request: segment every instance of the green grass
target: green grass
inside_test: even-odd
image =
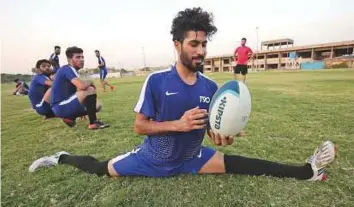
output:
[[[32,111],[27,97],[17,97],[9,95],[14,85],[2,85],[1,98],[2,169],[1,204],[5,206],[219,206],[354,206],[354,70],[328,70],[326,71],[292,72],[266,72],[250,74],[248,84],[252,98],[252,110],[250,119],[246,128],[247,138],[237,138],[232,146],[216,148],[224,152],[288,163],[301,164],[325,138],[333,140],[339,148],[339,156],[335,163],[328,169],[329,179],[325,182],[310,182],[291,179],[279,179],[268,177],[256,177],[237,175],[184,175],[162,179],[137,177],[111,178],[88,175],[68,166],[59,166],[49,169],[44,169],[32,174],[28,172],[28,167],[35,159],[61,150],[65,150],[75,154],[87,154],[95,156],[101,160],[114,157],[121,153],[128,151],[143,141],[143,137],[135,135],[133,131],[134,108],[144,77],[126,78],[110,80],[118,86],[116,92],[112,93],[99,92],[98,96],[104,107],[99,117],[111,124],[111,128],[100,131],[88,131],[86,122],[79,121],[77,126],[72,129],[67,127],[58,119],[44,120]],[[209,76],[221,84],[230,79],[233,74],[210,74]],[[212,145],[207,138],[203,144]]]

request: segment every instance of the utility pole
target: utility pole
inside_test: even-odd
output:
[[[145,55],[144,46],[142,46],[143,58],[144,63],[143,61],[144,64],[144,68],[146,71],[146,62]]]
[[[257,43],[256,50],[257,48],[256,57],[256,69],[258,72],[258,66],[259,68],[258,61],[258,32],[259,26],[256,26],[256,40],[257,38],[256,43],[257,41],[256,45]]]

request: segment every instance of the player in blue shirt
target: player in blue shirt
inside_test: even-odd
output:
[[[132,151],[109,160],[101,162],[90,156],[75,156],[65,152],[59,152],[54,155],[40,158],[30,165],[29,171],[33,172],[40,167],[48,167],[60,164],[65,164],[73,166],[86,172],[98,175],[121,176],[137,176],[166,177],[184,173],[207,174],[220,174],[229,173],[233,174],[264,175],[279,177],[291,177],[299,179],[320,180],[324,177],[324,168],[334,160],[335,150],[333,143],[329,141],[325,142],[318,148],[305,165],[297,166],[288,165],[234,155],[224,154],[212,148],[201,145],[206,131],[215,145],[227,146],[233,143],[233,137],[220,135],[212,132],[207,126],[208,115],[207,111],[212,97],[217,89],[217,84],[198,71],[198,66],[202,63],[206,53],[207,41],[217,30],[213,23],[212,15],[199,8],[193,8],[179,12],[173,23],[171,32],[174,44],[179,56],[178,62],[165,70],[153,73],[148,76],[142,87],[139,99],[134,109],[136,116],[134,126],[135,133],[146,135],[144,143]]]
[[[59,58],[60,52],[61,54],[61,50],[60,46],[55,46],[54,49],[54,53],[52,54],[51,55],[49,59],[53,67],[53,72],[54,74],[58,72],[57,71],[60,67]]]
[[[113,91],[115,87],[111,85],[105,80],[108,72],[106,67],[106,63],[104,58],[100,55],[100,51],[96,50],[95,51],[96,56],[98,59],[98,67],[100,71],[100,79],[103,90],[105,93],[106,89],[105,87],[106,85],[110,87],[111,91]]]
[[[38,114],[45,116],[45,118],[50,118],[55,116],[50,106],[50,98],[52,82],[53,82],[49,77],[52,71],[51,68],[51,63],[50,61],[45,59],[37,60],[36,67],[38,70],[38,74],[34,76],[31,82],[30,88],[29,91],[29,98],[32,105],[32,108],[35,109]]]
[[[66,49],[66,54],[69,64],[60,68],[56,74],[56,77],[53,83],[50,104],[51,102],[52,109],[56,116],[63,118],[64,123],[71,127],[75,125],[75,121],[77,117],[81,117],[87,114],[90,122],[89,129],[102,129],[108,127],[109,125],[102,122],[97,119],[96,114],[101,107],[97,102],[96,90],[92,81],[86,80],[87,81],[81,80],[77,72],[79,70],[83,67],[84,63],[83,49],[76,47],[70,47]]]
[[[13,95],[21,96],[26,95],[28,95],[29,88],[27,84],[26,85],[25,81],[19,79],[15,79],[14,82],[16,83],[15,92],[14,90]]]

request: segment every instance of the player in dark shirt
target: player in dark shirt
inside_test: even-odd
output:
[[[28,94],[29,88],[27,84],[23,81],[18,79],[15,79],[14,81],[16,84],[16,88],[14,92],[13,91],[13,95],[21,96],[22,95],[26,95]]]
[[[84,116],[87,114],[90,122],[88,129],[102,129],[108,127],[109,125],[102,122],[97,119],[96,114],[100,109],[101,107],[97,102],[97,96],[95,87],[92,81],[80,79],[78,72],[84,65],[83,49],[76,47],[69,47],[66,51],[66,55],[68,59],[68,65],[65,65],[58,70],[53,84],[50,104],[54,113],[58,117],[63,118],[64,123],[71,127],[75,125],[76,118]]]
[[[57,72],[60,67],[59,56],[61,52],[61,50],[60,46],[55,46],[54,49],[54,53],[50,55],[49,61],[51,62],[53,68],[53,72],[54,74],[57,73]]]
[[[32,105],[32,108],[35,109],[38,114],[45,116],[45,118],[50,118],[55,116],[50,106],[50,102],[51,88],[53,82],[49,77],[52,71],[51,68],[51,64],[50,60],[42,59],[37,61],[36,66],[38,73],[32,79],[29,91],[29,98]]]
[[[100,51],[96,50],[95,51],[96,56],[98,59],[98,67],[100,71],[100,79],[103,90],[105,93],[106,89],[105,87],[106,85],[110,87],[111,91],[113,91],[115,87],[114,86],[109,84],[108,81],[105,80],[108,73],[106,66],[106,63],[104,58],[100,55]]]

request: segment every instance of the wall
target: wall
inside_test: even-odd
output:
[[[313,62],[302,62],[300,68],[303,70],[313,70],[324,69],[325,67],[324,61],[317,61]]]

